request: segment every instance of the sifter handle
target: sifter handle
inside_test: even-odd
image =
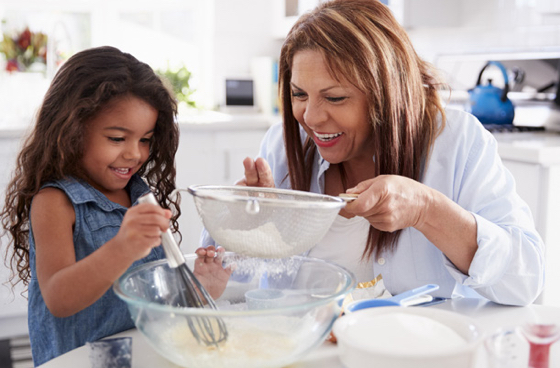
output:
[[[166,231],[161,233],[162,244],[168,263],[171,268],[175,268],[180,265],[185,263],[184,257],[180,250],[180,249],[174,238],[170,229]],[[140,197],[138,200],[139,203],[148,203],[160,206],[152,192],[148,192],[148,193]]]

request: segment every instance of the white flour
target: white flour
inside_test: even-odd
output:
[[[300,253],[296,246],[288,244],[284,241],[281,233],[273,222],[269,222],[256,228],[249,230],[218,229],[213,236],[216,241],[227,250],[255,257],[268,258],[282,258],[291,256]]]

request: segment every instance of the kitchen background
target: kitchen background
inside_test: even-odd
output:
[[[21,71],[8,72],[11,66],[5,55],[0,52],[0,188],[4,188],[8,181],[20,140],[24,135],[58,65],[75,52],[91,46],[113,45],[134,55],[154,68],[178,77],[180,68],[186,67],[191,74],[188,91],[180,110],[181,140],[177,161],[179,187],[184,188],[192,184],[231,184],[242,176],[242,158],[257,155],[260,140],[268,127],[278,121],[275,91],[275,63],[284,37],[298,15],[317,4],[320,0],[169,0],[149,1],[117,0],[0,0],[0,17],[4,41],[29,27],[30,32],[47,34],[45,63],[40,61]],[[406,28],[419,54],[439,67],[455,91],[449,102],[463,106],[465,90],[474,87],[479,71],[488,60],[524,60],[525,73],[528,78],[547,66],[550,70],[545,77],[557,84],[560,53],[560,1],[550,0],[387,0],[388,5]],[[547,286],[540,303],[560,305],[560,275],[552,265],[560,259],[560,213],[560,136],[556,131],[560,130],[554,106],[546,93],[539,102],[542,106],[523,115],[530,117],[517,124],[538,127],[538,131],[504,133],[496,132],[502,157],[518,181],[518,191],[531,207],[539,230],[547,245]],[[21,286],[12,291],[7,285],[0,285],[0,338],[26,333],[26,303]],[[183,236],[182,250],[189,253],[197,247],[201,224],[189,195],[185,193],[182,206],[184,215],[180,223]],[[231,106],[226,98],[226,80],[228,98],[239,94],[249,98],[249,106]],[[254,96],[247,96],[237,87],[245,82],[253,83]],[[7,280],[9,273],[6,267],[0,267],[0,282]],[[494,79],[496,86],[504,86],[499,73]],[[535,88],[528,83],[524,92],[534,92]],[[194,103],[198,108],[187,108],[187,102]],[[5,241],[0,250],[5,253]]]

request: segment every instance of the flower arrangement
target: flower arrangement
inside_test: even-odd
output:
[[[0,53],[4,54],[7,61],[6,70],[10,72],[17,71],[27,71],[33,63],[37,63],[46,64],[47,42],[48,38],[46,34],[39,32],[33,32],[27,27],[20,33],[15,33],[11,35],[7,33],[3,33],[3,39],[0,43]]]

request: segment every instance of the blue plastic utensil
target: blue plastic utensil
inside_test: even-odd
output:
[[[411,300],[417,297],[439,289],[439,285],[433,284],[429,284],[407,291],[389,298],[385,298],[367,299],[355,301],[349,304],[344,308],[345,312],[354,312],[363,309],[376,307],[391,306],[402,306],[406,302]]]

